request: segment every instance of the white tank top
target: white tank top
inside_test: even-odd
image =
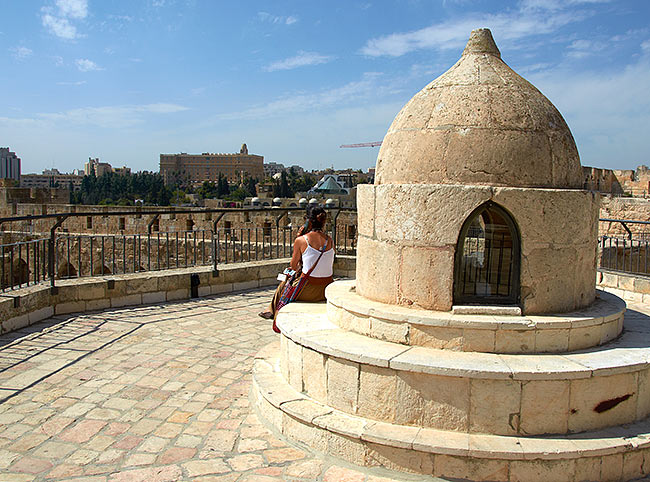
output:
[[[333,276],[334,247],[324,252],[318,263],[310,275],[310,276],[323,278]],[[316,262],[321,254],[321,251],[310,246],[307,237],[303,236],[307,244],[307,248],[302,254],[302,263],[303,265],[302,272],[306,274]]]

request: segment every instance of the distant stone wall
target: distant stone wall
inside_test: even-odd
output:
[[[583,172],[584,188],[598,191],[604,194],[622,195],[625,194],[637,197],[650,197],[650,170],[646,165],[642,165],[633,170],[615,170],[582,166]]]
[[[612,219],[618,219],[642,221],[650,221],[650,199],[638,198],[610,197],[602,196],[599,218]],[[600,222],[599,227],[599,235],[606,235],[610,236],[619,235],[626,235],[626,231],[620,223],[614,222]],[[629,224],[628,226],[633,233],[638,234],[646,232],[650,232],[650,225],[641,225]]]
[[[119,235],[146,234],[153,215],[148,211],[166,209],[162,208],[78,205],[60,204],[56,205],[44,204],[18,203],[5,205],[0,204],[0,217],[23,216],[59,213],[92,213],[92,216],[71,217],[64,221],[59,232]],[[175,214],[171,207],[169,213],[160,215],[157,221],[152,224],[152,232],[179,232],[195,230],[212,230],[219,213],[196,212],[191,214]],[[230,228],[235,230],[265,227],[275,229],[277,217],[283,213],[268,209],[261,209],[257,211],[237,211],[227,212],[218,223],[218,228]],[[49,233],[54,219],[42,219],[44,220],[24,221],[9,224],[5,223],[2,228],[7,231],[20,231],[34,233]],[[304,210],[298,207],[295,211],[289,212],[280,219],[279,226],[283,228],[291,224],[293,235],[304,222]],[[356,212],[341,212],[337,219],[337,225],[356,224]],[[105,215],[117,212],[127,212],[129,215],[111,216]],[[328,229],[331,229],[332,216],[328,220]]]

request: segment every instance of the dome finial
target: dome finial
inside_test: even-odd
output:
[[[472,31],[467,44],[463,52],[463,56],[469,54],[490,54],[500,58],[500,52],[493,38],[490,30],[486,28],[482,28],[480,29],[476,29]]]

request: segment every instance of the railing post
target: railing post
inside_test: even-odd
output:
[[[216,243],[218,242],[217,231],[219,222],[226,213],[222,211],[213,222],[212,240],[213,254],[213,276],[218,275],[217,256],[217,248]]]
[[[55,251],[56,229],[61,226],[64,221],[68,218],[68,214],[64,214],[57,217],[57,222],[51,227],[50,232],[50,237],[48,241],[48,254],[49,270],[50,282],[51,288],[55,288]]]
[[[276,218],[276,259],[279,258],[279,224],[281,219],[288,214],[288,211],[285,211],[277,217]],[[272,251],[272,247],[271,245],[271,249]]]
[[[333,219],[333,230],[332,234],[334,250],[335,249],[337,248],[337,221],[338,217],[341,212],[340,208],[336,213]]]
[[[151,235],[153,225],[156,221],[159,218],[160,214],[154,214],[150,220],[147,226],[148,234]]]

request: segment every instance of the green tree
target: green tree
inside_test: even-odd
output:
[[[229,185],[227,179],[220,172],[217,185],[217,197],[222,199],[230,193],[230,190]]]
[[[255,179],[251,177],[247,177],[244,181],[244,187],[247,191],[247,195],[253,197],[257,196],[257,192],[256,185],[258,181]]]
[[[198,191],[199,196],[203,199],[207,199],[218,198],[219,192],[217,185],[210,181],[204,181],[204,182]]]
[[[225,199],[231,201],[236,201],[240,202],[244,200],[248,195],[248,191],[243,187],[238,187],[238,188],[234,190],[228,195],[227,195]]]
[[[280,194],[279,197],[286,198],[288,198],[293,197],[293,193],[289,185],[286,172],[284,170],[281,174],[281,176],[279,186],[279,190]]]

